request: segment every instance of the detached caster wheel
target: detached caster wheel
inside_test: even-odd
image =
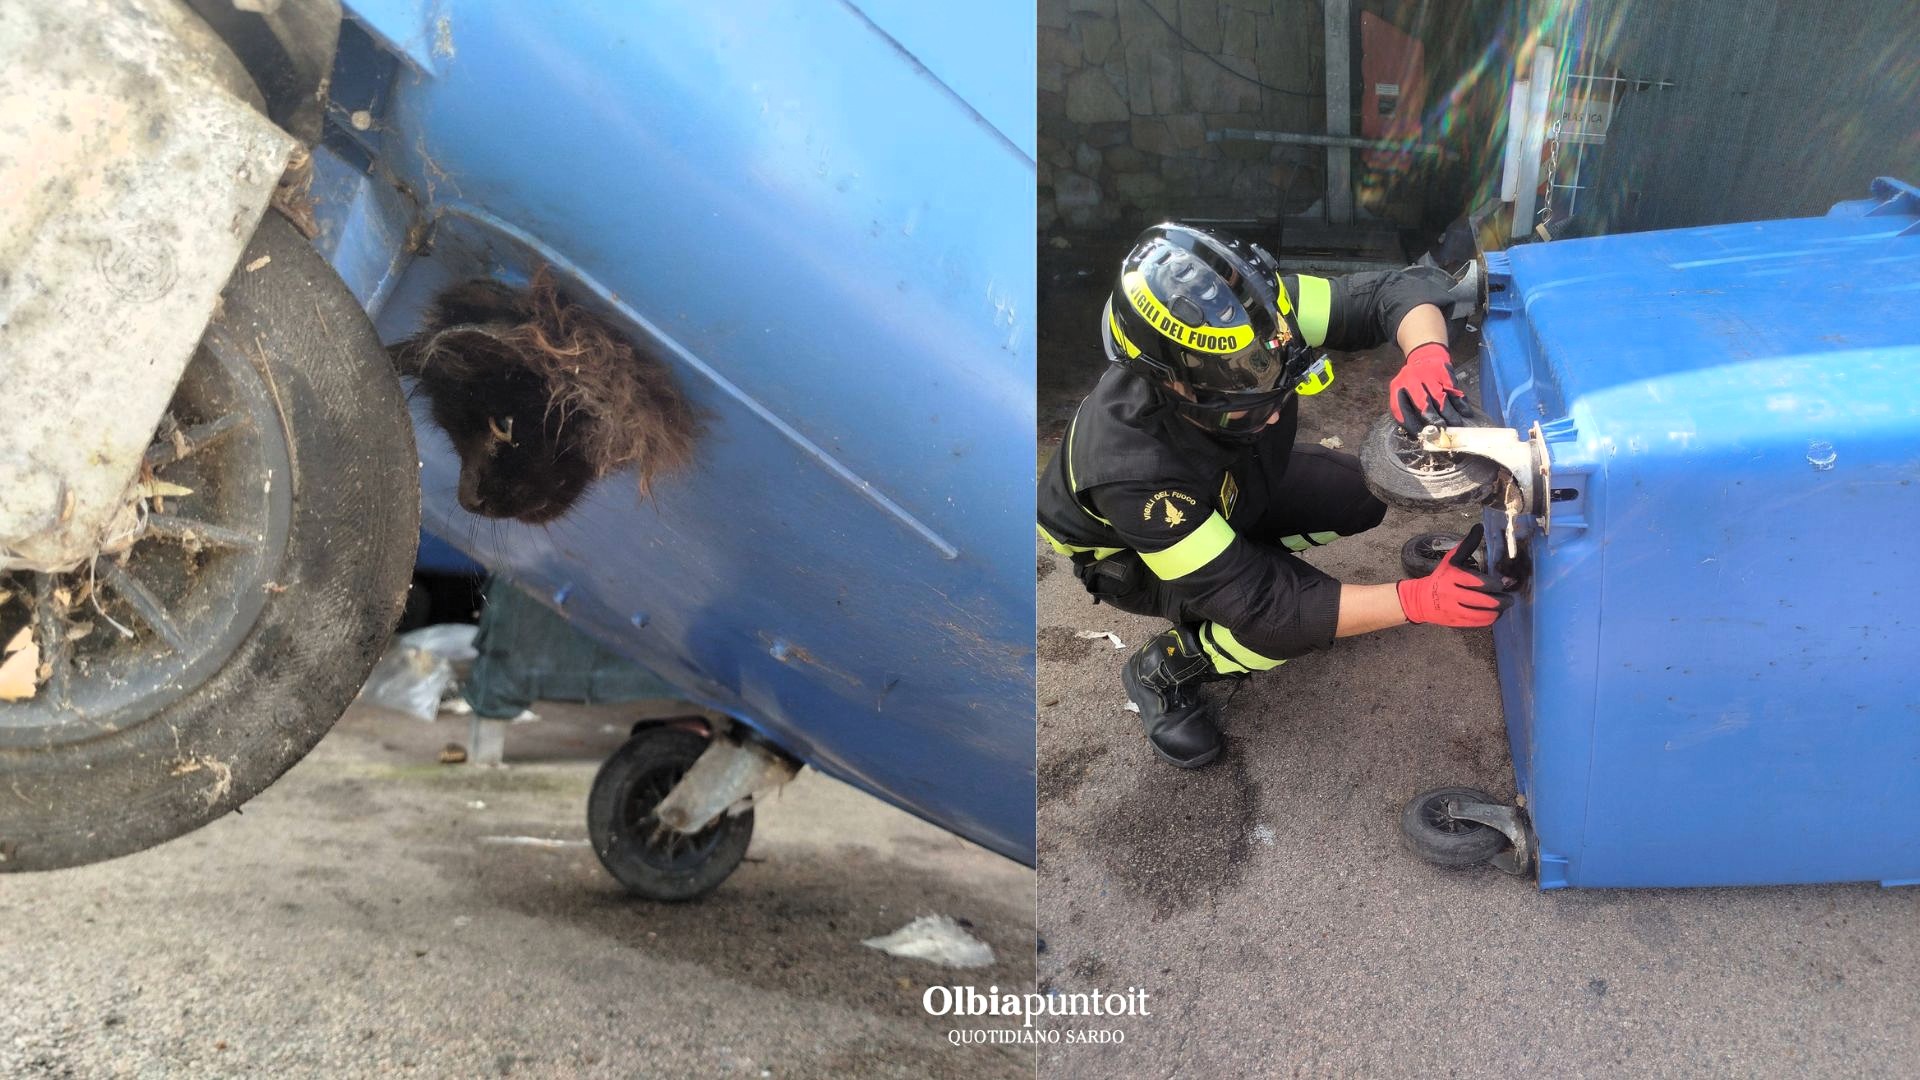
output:
[[[1405,542],[1401,550],[1402,567],[1409,577],[1420,578],[1432,574],[1438,567],[1441,560],[1465,539],[1461,534],[1439,532],[1416,534]],[[1472,559],[1472,564],[1477,568],[1480,561],[1477,556]]]
[[[709,737],[680,727],[656,726],[639,730],[599,769],[588,801],[588,827],[593,849],[607,871],[630,892],[650,900],[670,902],[690,901],[713,891],[738,867],[746,852],[753,829],[753,811],[719,818],[697,834],[685,835],[662,825],[654,811],[707,747]]]
[[[1476,865],[1490,860],[1509,846],[1509,838],[1499,830],[1485,824],[1453,817],[1447,810],[1448,802],[1494,804],[1493,798],[1480,790],[1461,787],[1446,787],[1422,793],[1409,802],[1402,814],[1402,831],[1411,850],[1425,860],[1442,866],[1461,867]]]

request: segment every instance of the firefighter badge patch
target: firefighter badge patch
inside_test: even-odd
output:
[[[1157,523],[1169,529],[1176,529],[1186,523],[1189,516],[1200,505],[1194,497],[1183,492],[1173,491],[1161,491],[1154,494],[1143,506],[1143,522]]]

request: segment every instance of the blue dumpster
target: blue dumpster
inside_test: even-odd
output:
[[[1883,178],[1864,201],[1838,204],[1827,216],[1553,242],[1491,256],[1481,382],[1487,408],[1523,432],[1539,423],[1551,462],[1551,519],[1519,522],[1519,540],[1532,569],[1526,597],[1494,628],[1501,688],[1518,787],[1536,831],[1541,888],[1712,885],[1860,881],[1920,884],[1920,527],[1920,189]],[[1490,536],[1505,526],[1505,515],[1488,514]]]
[[[1012,859],[1034,860],[1034,681],[1032,560],[1034,43],[1032,8],[1003,1],[956,10],[884,0],[843,4],[691,4],[587,0],[558,7],[491,1],[349,0],[313,188],[319,246],[391,342],[418,330],[426,303],[446,284],[480,276],[518,284],[543,265],[575,296],[666,363],[711,423],[695,466],[642,502],[630,473],[605,479],[563,519],[542,526],[470,516],[455,497],[459,458],[417,401],[424,525],[491,571],[512,578],[579,630],[795,758]]]

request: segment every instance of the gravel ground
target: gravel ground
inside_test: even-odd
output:
[[[0,1076],[100,1077],[347,1076],[1031,1076],[1031,1051],[947,1045],[949,1022],[921,1015],[920,991],[930,983],[1027,984],[1033,979],[1033,873],[810,771],[760,809],[749,861],[707,901],[668,907],[627,898],[585,848],[584,799],[598,762],[625,737],[620,713],[544,706],[545,722],[513,728],[505,770],[432,764],[441,745],[465,730],[356,707],[307,760],[237,815],[162,847],[104,865],[1,879]],[[966,920],[997,955],[994,966],[964,973],[863,948],[862,941],[934,912]],[[514,835],[566,840],[569,846],[537,847],[487,840]]]
[[[1414,792],[1456,782],[1514,795],[1488,632],[1415,626],[1348,641],[1246,684],[1225,714],[1230,748],[1212,767],[1188,774],[1158,763],[1146,745],[1117,678],[1127,652],[1075,634],[1110,629],[1131,648],[1161,626],[1090,602],[1063,560],[1039,549],[1040,980],[1055,991],[1150,989],[1153,1016],[1125,1021],[1123,1045],[1043,1047],[1041,1074],[1049,1077],[1294,1075],[1391,1077],[1506,1076],[1536,1068],[1577,1076],[1915,1076],[1920,1044],[1920,890],[1867,886],[1544,893],[1492,870],[1446,871],[1420,862],[1401,847],[1397,814]],[[1055,259],[1052,301],[1079,320],[1051,340],[1042,327],[1041,459],[1051,453],[1068,411],[1098,373],[1099,357],[1072,336],[1094,290],[1073,282],[1070,251]],[[1351,448],[1381,405],[1394,357],[1340,362],[1336,386],[1303,409],[1303,440],[1339,437]],[[1380,529],[1315,552],[1314,561],[1346,581],[1398,578],[1398,546],[1412,533],[1470,525],[1468,517],[1420,517],[1394,512]]]

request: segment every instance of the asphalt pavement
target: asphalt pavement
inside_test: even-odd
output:
[[[1573,1076],[1920,1076],[1920,890],[1861,885],[1781,888],[1544,892],[1489,868],[1449,872],[1420,861],[1402,846],[1397,816],[1413,793],[1448,784],[1476,785],[1510,802],[1514,793],[1489,632],[1411,626],[1341,642],[1245,684],[1224,712],[1229,750],[1205,770],[1180,772],[1152,756],[1118,681],[1124,657],[1162,624],[1092,604],[1065,561],[1039,547],[1040,985],[1059,992],[1148,988],[1153,1015],[1124,1021],[1124,1043],[1042,1047],[1043,1077],[1221,1077],[1234,1076],[1497,1077],[1538,1070]],[[1337,438],[1350,450],[1381,408],[1396,352],[1338,362],[1335,386],[1303,408],[1303,441]],[[1471,517],[1392,512],[1379,530],[1313,552],[1312,561],[1347,582],[1384,582],[1400,577],[1398,548],[1414,532],[1465,529]],[[1052,451],[1068,411],[1100,371],[1100,356],[1063,330],[1051,346],[1042,327],[1041,459]],[[1093,285],[1076,286],[1067,252],[1051,268],[1055,301],[1085,307]],[[1127,648],[1080,634],[1111,630]]]
[[[307,759],[240,813],[164,846],[107,864],[36,875],[0,876],[0,1077],[476,1076],[601,1077],[1031,1077],[1031,1050],[947,1044],[948,1020],[922,1015],[920,993],[929,983],[1029,984],[1033,976],[1033,872],[809,771],[760,807],[747,862],[707,900],[669,907],[628,898],[585,845],[584,801],[597,764],[623,740],[629,718],[617,710],[540,706],[544,721],[511,729],[507,769],[435,763],[438,750],[465,730],[461,720],[430,724],[357,706]],[[962,919],[996,954],[993,966],[964,972],[883,954],[860,944],[930,913]]]

